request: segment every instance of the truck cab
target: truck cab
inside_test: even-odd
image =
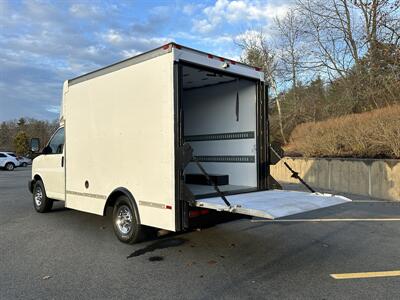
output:
[[[33,182],[40,180],[43,184],[44,189],[40,191],[43,194],[45,192],[48,198],[55,200],[65,201],[65,176],[64,155],[65,133],[64,127],[60,126],[54,133],[40,155],[33,160],[32,165],[32,171],[33,177],[30,183],[30,189],[33,190]],[[35,206],[36,209],[39,209],[39,206]],[[51,208],[52,204],[48,206]]]

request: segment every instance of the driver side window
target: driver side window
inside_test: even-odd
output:
[[[60,127],[49,142],[48,146],[52,149],[51,154],[61,154],[63,153],[64,137],[64,127]]]

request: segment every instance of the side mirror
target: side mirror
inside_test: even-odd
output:
[[[32,138],[30,141],[30,146],[31,152],[36,153],[40,150],[40,139],[38,138]]]
[[[46,154],[44,155],[48,154],[52,154],[52,148],[49,146],[48,146],[44,147],[44,149],[42,150],[42,154]]]

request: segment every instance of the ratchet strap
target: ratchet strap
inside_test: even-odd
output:
[[[193,156],[192,159],[196,164],[200,170],[206,178],[209,184],[211,184],[217,193],[228,207],[231,207],[231,205],[223,193],[218,187],[215,183],[210,177],[209,175],[203,167],[195,156]]]
[[[305,187],[313,193],[317,192],[311,187],[300,177],[298,172],[294,171],[288,164],[287,162],[283,161],[284,164],[289,170],[292,174],[291,177],[294,178],[298,179]],[[279,159],[283,159],[282,158],[272,146],[271,144],[270,147],[270,148]]]

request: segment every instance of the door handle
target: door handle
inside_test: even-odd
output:
[[[62,156],[61,159],[61,167],[65,166],[64,165],[64,156]]]

